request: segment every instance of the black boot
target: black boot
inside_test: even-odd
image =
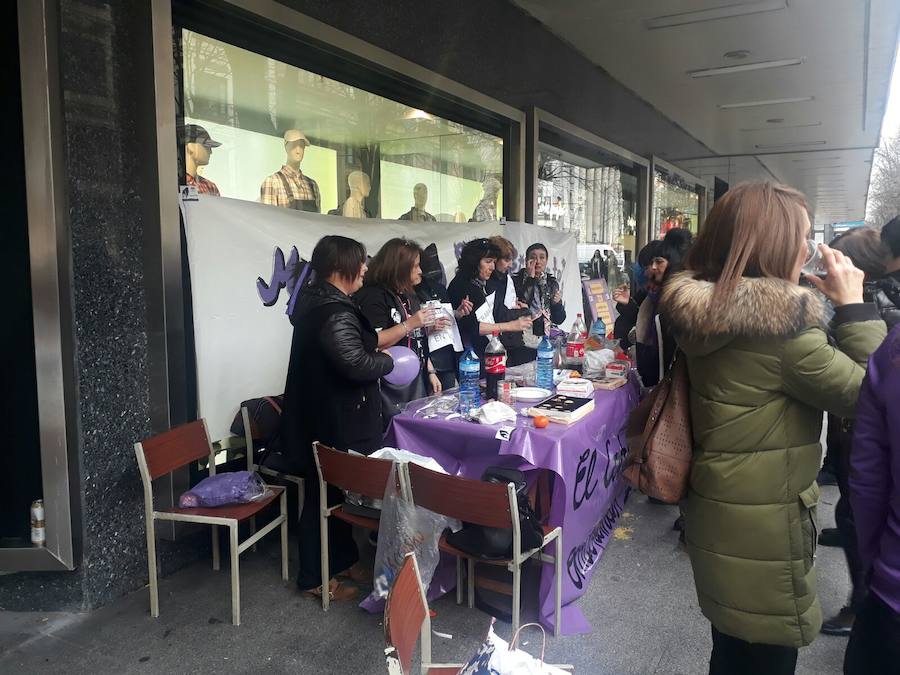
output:
[[[844,540],[838,528],[823,528],[818,536],[818,543],[821,546],[836,547],[842,548],[844,544]]]
[[[849,637],[851,632],[855,617],[855,612],[849,607],[845,606],[840,610],[838,614],[824,622],[821,629],[822,634],[844,637]]]

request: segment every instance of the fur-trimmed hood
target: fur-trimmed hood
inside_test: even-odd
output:
[[[679,342],[702,342],[706,347],[705,351],[717,349],[737,337],[789,337],[810,326],[824,326],[824,304],[813,291],[788,281],[774,278],[741,278],[727,306],[713,311],[711,307],[716,283],[695,279],[693,272],[687,271],[676,275],[667,282],[661,297],[661,310],[668,319]]]

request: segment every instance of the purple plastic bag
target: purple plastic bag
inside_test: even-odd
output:
[[[271,493],[256,472],[238,471],[215,475],[205,478],[188,491],[182,494],[179,500],[179,507],[184,508],[209,507],[216,507],[228,504],[245,503],[261,500]]]

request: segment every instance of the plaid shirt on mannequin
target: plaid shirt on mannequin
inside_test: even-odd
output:
[[[196,187],[198,192],[204,194],[208,194],[216,196],[220,196],[220,192],[215,183],[199,175],[195,177],[187,173],[186,178],[187,185]]]
[[[279,171],[265,178],[260,188],[260,202],[267,204],[286,208],[290,208],[295,200],[315,202],[317,212],[321,211],[321,198],[318,186],[315,181],[289,166],[284,165]],[[290,195],[287,190],[286,186],[290,188]]]

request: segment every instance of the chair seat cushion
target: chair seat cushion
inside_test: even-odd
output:
[[[267,507],[284,492],[285,488],[277,486],[267,486],[272,493],[261,500],[247,503],[225,505],[218,507],[177,508],[156,509],[161,513],[174,513],[188,515],[231,519],[239,521],[243,521],[256,515]]]

